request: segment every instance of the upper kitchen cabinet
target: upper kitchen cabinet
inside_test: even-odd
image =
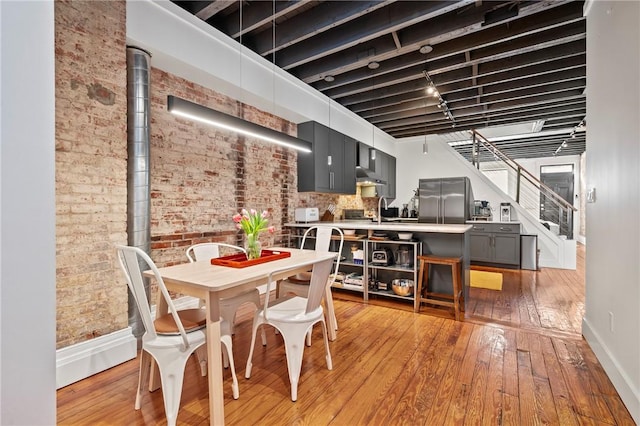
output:
[[[369,161],[369,165],[372,170],[382,178],[386,183],[385,185],[376,185],[376,193],[378,197],[384,196],[387,199],[391,200],[396,198],[396,158],[379,150],[376,150],[375,160],[371,159]]]
[[[356,194],[356,177],[355,173],[356,161],[356,141],[317,122],[306,122],[298,125],[298,137],[312,143],[312,154],[298,154],[298,192],[316,192],[350,194]]]

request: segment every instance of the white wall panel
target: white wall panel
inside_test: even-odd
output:
[[[583,332],[612,380],[636,422],[640,423],[640,169],[640,2],[593,1],[587,16],[587,139],[586,184],[596,186],[597,202],[587,204],[586,218],[589,241],[586,263],[586,311],[583,327]]]

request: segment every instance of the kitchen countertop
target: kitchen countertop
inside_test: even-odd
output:
[[[468,224],[438,224],[416,223],[406,223],[382,222],[379,226],[377,222],[367,221],[335,221],[331,222],[319,222],[297,223],[287,223],[283,226],[290,227],[298,227],[307,228],[311,226],[324,224],[335,226],[342,229],[371,230],[383,230],[401,232],[434,233],[462,234],[473,228]]]
[[[474,220],[469,220],[471,221],[466,221],[467,224],[506,224],[519,225],[522,223],[518,221],[494,221]]]

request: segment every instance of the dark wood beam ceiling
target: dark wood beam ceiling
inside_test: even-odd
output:
[[[396,138],[445,133],[520,123],[541,122],[541,136],[502,144],[514,154],[525,157],[584,152],[584,138],[555,153],[564,136],[544,136],[548,130],[569,134],[586,116],[586,21],[583,15],[584,1],[491,1],[471,0],[449,1],[221,1],[173,1],[178,5],[346,107]],[[427,95],[425,71],[439,92],[440,98]],[[438,106],[440,99],[444,101],[452,120]],[[367,66],[374,61],[379,67],[372,69]],[[420,47],[431,46],[421,54]]]

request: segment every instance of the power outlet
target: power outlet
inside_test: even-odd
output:
[[[609,324],[610,332],[613,333],[614,333],[615,328],[614,327],[614,314],[611,312],[609,312]]]

